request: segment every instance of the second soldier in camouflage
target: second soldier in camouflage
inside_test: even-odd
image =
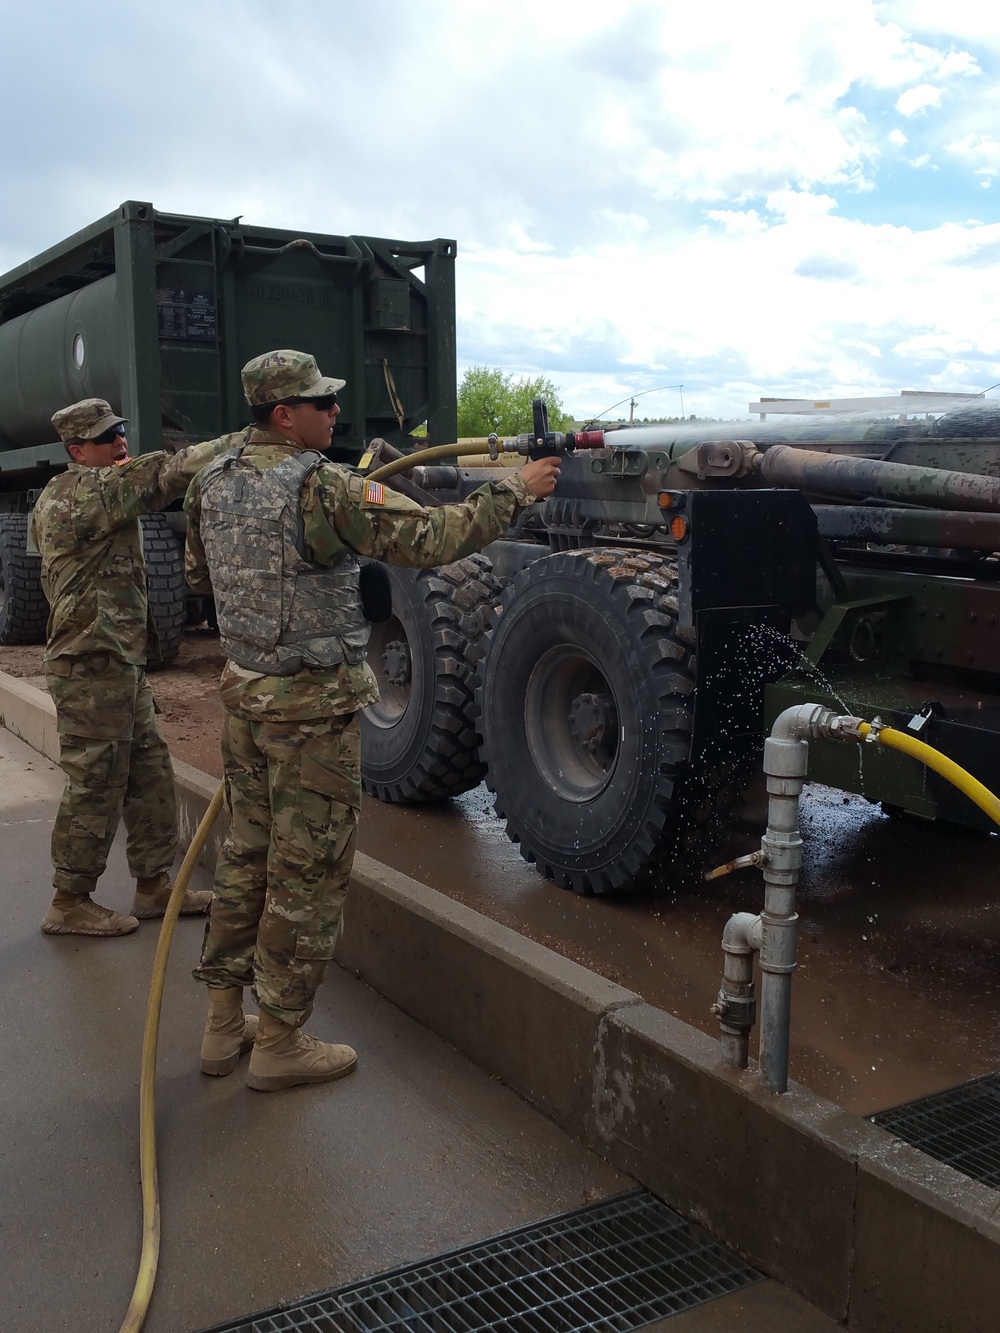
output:
[[[238,435],[171,454],[157,451],[129,461],[123,421],[103,399],[85,399],[54,414],[52,421],[71,458],[67,470],[48,483],[35,505],[31,521],[31,536],[42,557],[42,582],[51,607],[44,662],[48,690],[55,703],[65,790],[53,827],[51,842],[55,896],[41,927],[46,934],[117,936],[135,931],[139,917],[162,916],[170,890],[170,872],[177,850],[177,829],[172,771],[168,751],[155,721],[153,700],[144,669],[151,632],[139,516],[165,507],[182,495],[198,469],[238,442]],[[136,886],[131,915],[120,914],[93,901],[91,895],[103,871],[119,821],[123,819],[127,830],[126,855]],[[206,911],[209,894],[188,892],[182,911]]]

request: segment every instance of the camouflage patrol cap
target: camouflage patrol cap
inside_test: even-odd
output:
[[[244,366],[241,375],[246,400],[251,406],[264,405],[298,397],[306,398],[321,397],[334,393],[343,387],[346,381],[321,375],[314,357],[301,351],[282,349],[269,352],[253,359]]]
[[[74,439],[93,440],[110,427],[119,424],[123,424],[128,420],[114,414],[110,405],[105,399],[89,398],[78,402],[58,411],[52,415],[51,420],[62,441],[66,442]]]

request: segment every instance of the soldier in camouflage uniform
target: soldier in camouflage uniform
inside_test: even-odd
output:
[[[257,425],[245,448],[206,468],[188,491],[187,579],[196,592],[215,594],[222,645],[228,659],[220,684],[225,713],[222,746],[230,830],[217,867],[213,905],[196,978],[208,984],[210,1004],[202,1052],[202,1070],[211,1074],[230,1074],[250,1039],[242,1009],[242,989],[251,984],[261,1012],[246,1082],[264,1091],[337,1079],[355,1068],[357,1056],[349,1046],[320,1042],[302,1031],[336,941],[354,853],[361,794],[358,711],[377,698],[377,682],[364,657],[368,631],[359,594],[359,555],[401,566],[424,567],[457,561],[503,535],[518,510],[552,491],[559,472],[556,459],[540,460],[478,490],[463,503],[428,509],[320,456],[329,447],[344,381],[322,377],[312,356],[284,349],[256,358],[243,368],[243,386]]]
[[[51,607],[44,664],[48,688],[55,704],[65,788],[51,837],[55,896],[41,927],[44,933],[118,937],[136,930],[139,918],[162,916],[170,893],[170,872],[178,846],[173,777],[167,750],[155,720],[152,695],[144,673],[149,623],[139,515],[165,507],[183,494],[197,471],[242,438],[237,436],[172,453],[156,452],[128,461],[124,423],[103,399],[84,399],[51,417],[71,459],[67,470],[50,481],[35,504],[30,534],[42,558],[42,582]],[[117,913],[91,899],[122,817],[127,830],[126,854],[136,887],[131,916]],[[211,894],[187,892],[182,911],[206,912]]]

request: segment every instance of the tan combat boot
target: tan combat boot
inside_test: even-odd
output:
[[[357,1066],[357,1054],[350,1046],[324,1043],[296,1028],[291,1027],[262,1012],[260,1016],[258,1032],[250,1059],[246,1086],[259,1091],[274,1091],[298,1085],[333,1081],[351,1073]]]
[[[257,1016],[244,1016],[242,1007],[243,991],[241,987],[213,988],[208,989],[209,1007],[201,1050],[201,1072],[207,1075],[224,1076],[233,1073],[241,1055],[252,1049],[258,1029]]]
[[[60,890],[56,894],[41,925],[41,930],[45,933],[57,935],[66,934],[94,936],[122,936],[134,932],[139,925],[136,916],[126,916],[98,904],[87,895],[82,897]]]
[[[149,879],[138,879],[131,911],[136,919],[147,919],[161,917],[165,914],[172,888],[170,877],[165,873]],[[180,911],[181,915],[199,914],[207,912],[211,905],[212,891],[194,891],[189,889],[185,891]]]

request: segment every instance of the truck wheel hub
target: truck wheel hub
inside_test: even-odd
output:
[[[405,641],[396,639],[389,642],[382,655],[382,659],[385,676],[389,683],[395,686],[404,686],[410,682],[412,667],[410,649]]]
[[[569,712],[569,728],[574,740],[590,754],[595,754],[614,729],[614,709],[610,696],[589,692],[578,694],[572,701]]]

